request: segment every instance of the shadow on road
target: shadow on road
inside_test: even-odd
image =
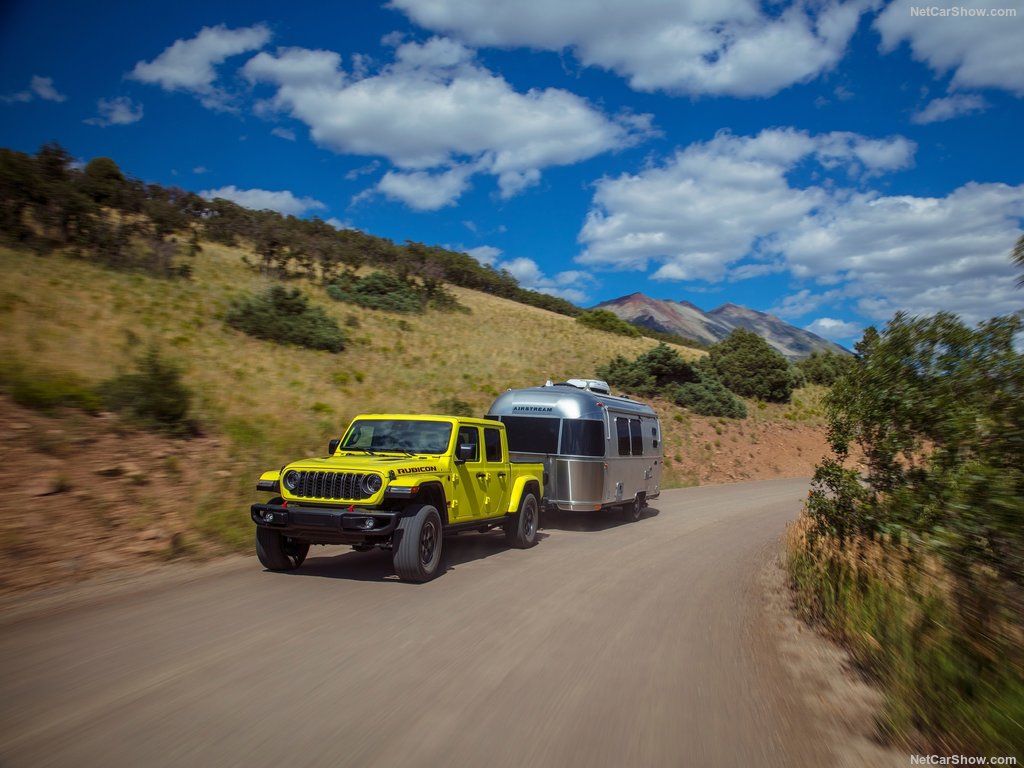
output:
[[[632,522],[626,522],[618,509],[589,512],[545,511],[541,518],[541,529],[580,532],[598,532],[633,524]],[[642,511],[641,518],[636,524],[642,524],[644,520],[656,517],[661,513],[657,508],[649,507]]]
[[[391,581],[401,583],[394,572],[391,552],[377,549],[367,552],[359,552],[338,546],[331,546],[325,549],[313,546],[304,564],[297,570],[288,572],[282,575],[366,581]],[[509,551],[510,547],[500,531],[483,534],[476,533],[444,537],[442,568],[446,571],[467,563],[484,559],[500,553]],[[550,535],[538,531],[538,546],[543,546],[542,541]]]

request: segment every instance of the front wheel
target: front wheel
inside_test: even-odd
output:
[[[509,544],[515,547],[525,549],[533,546],[537,540],[539,517],[539,509],[537,499],[533,493],[527,492],[522,497],[518,511],[514,518],[508,521],[505,526],[505,536]]]
[[[393,563],[395,571],[401,580],[409,582],[420,583],[428,581],[436,576],[440,569],[443,540],[440,515],[435,507],[430,505],[421,505],[409,511],[409,515],[400,519],[396,535],[397,541],[394,546]]]
[[[308,553],[310,544],[283,535],[278,531],[270,528],[256,527],[256,543],[257,555],[261,563],[268,569],[274,571],[285,571],[294,570],[301,566]]]

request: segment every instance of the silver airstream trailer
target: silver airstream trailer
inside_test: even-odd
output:
[[[499,396],[489,409],[487,417],[501,421],[505,424],[512,460],[542,462],[545,466],[545,501],[547,506],[569,511],[589,511],[610,508],[620,509],[627,520],[637,520],[649,500],[659,495],[662,465],[662,439],[660,421],[651,407],[625,397],[612,396],[606,382],[589,379],[571,379],[560,383],[547,382],[544,386],[509,390]]]

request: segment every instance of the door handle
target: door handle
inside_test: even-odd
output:
[[[479,472],[475,475],[478,479],[487,480],[489,479],[489,473]]]
[[[503,472],[498,472],[497,475],[500,478],[504,478],[506,477],[506,473],[502,471]]]

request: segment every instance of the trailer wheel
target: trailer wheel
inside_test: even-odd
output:
[[[641,517],[642,507],[638,498],[634,498],[631,502],[623,506],[621,509],[623,519],[627,522],[637,522]]]

